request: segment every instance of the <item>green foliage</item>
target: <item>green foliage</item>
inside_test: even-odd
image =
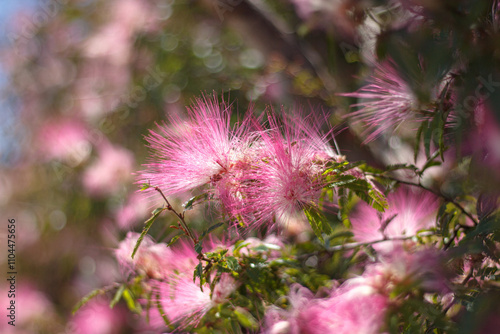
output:
[[[379,212],[379,218],[389,206],[386,196],[402,185],[433,194],[440,205],[435,216],[436,225],[404,241],[402,250],[409,252],[426,248],[446,250],[447,262],[443,270],[451,268],[447,282],[455,298],[451,302],[438,293],[431,293],[408,277],[393,276],[389,285],[376,287],[390,297],[389,310],[383,331],[394,333],[464,333],[477,331],[490,313],[498,309],[498,300],[500,223],[497,192],[498,184],[496,165],[489,166],[472,154],[462,152],[460,143],[482,118],[457,106],[482,103],[495,110],[500,110],[498,87],[499,33],[497,13],[491,13],[497,2],[451,1],[419,2],[418,20],[407,27],[400,22],[406,9],[388,1],[377,0],[372,2],[349,2],[343,10],[316,9],[311,19],[304,19],[295,7],[276,1],[265,1],[257,6],[239,3],[225,13],[230,19],[210,15],[200,2],[177,2],[168,21],[138,35],[133,46],[138,50],[123,69],[132,78],[126,89],[130,98],[144,80],[144,68],[151,65],[164,75],[158,85],[147,89],[146,96],[135,101],[121,101],[117,110],[106,111],[91,122],[113,126],[94,130],[110,142],[122,143],[137,153],[137,161],[145,161],[143,146],[137,138],[165,113],[162,108],[180,105],[207,87],[226,92],[223,100],[237,100],[243,110],[247,104],[255,104],[256,113],[261,112],[264,100],[274,98],[276,103],[312,97],[325,109],[336,108],[330,121],[336,126],[344,122],[341,102],[336,93],[356,90],[359,76],[371,70],[372,64],[364,64],[361,55],[371,51],[358,43],[358,34],[366,24],[377,25],[381,33],[374,38],[377,60],[392,62],[413,97],[404,120],[419,119],[418,125],[410,124],[401,135],[386,133],[365,150],[355,146],[364,139],[341,134],[340,147],[360,161],[351,163],[340,157],[326,164],[325,171],[316,176],[324,185],[318,203],[307,203],[302,209],[314,233],[287,231],[283,246],[263,242],[255,246],[254,240],[238,240],[230,248],[208,251],[203,241],[218,236],[254,237],[257,233],[241,234],[243,218],[229,228],[219,229],[228,223],[200,212],[217,197],[206,190],[184,202],[182,214],[170,208],[157,208],[145,223],[132,253],[133,259],[147,233],[154,233],[153,223],[164,210],[174,211],[175,215],[167,219],[164,236],[172,250],[181,236],[188,236],[194,245],[196,265],[186,274],[204,290],[209,286],[212,298],[216,284],[227,274],[238,283],[227,300],[212,307],[196,328],[188,327],[185,331],[201,333],[254,333],[262,330],[262,321],[271,304],[285,311],[293,306],[287,297],[293,284],[301,284],[319,297],[328,295],[330,289],[355,275],[361,276],[366,265],[386,261],[373,242],[355,242],[349,218],[359,201],[364,201]],[[78,173],[88,168],[86,161],[70,167],[60,160],[45,168],[40,174],[56,173],[58,182],[47,181],[49,188],[65,189],[63,196],[42,196],[45,206],[53,208],[67,198],[68,222],[75,219],[93,224],[95,217],[109,216],[109,211],[124,194],[116,192],[108,199],[94,199],[67,191],[81,184]],[[144,276],[144,269],[135,271],[124,283],[93,291],[80,301],[74,311],[95,297],[115,291],[109,307],[126,306],[131,312],[141,313],[147,296],[147,310],[157,310],[171,331],[179,331],[178,324],[171,324],[160,301],[163,297],[153,287],[154,278]],[[65,91],[78,91],[73,83],[61,88],[45,83],[50,88],[28,96],[50,96],[45,103],[37,103],[46,115],[53,111],[67,117],[67,99]],[[77,6],[69,4],[64,10],[67,20],[77,20],[87,28],[96,24],[92,15],[84,15]],[[21,68],[13,81],[21,94],[35,81]],[[79,67],[90,55],[53,63],[70,63],[77,78],[86,71]],[[256,29],[244,28],[242,36],[226,27],[228,21],[233,26],[244,26],[247,15],[250,22],[264,22]],[[387,152],[403,157],[412,146],[414,161],[386,165],[391,158]],[[246,34],[262,30],[265,35],[248,39],[261,41],[264,47],[245,45]],[[35,53],[29,57],[30,66],[47,63]],[[286,43],[274,42],[273,36],[287,32]],[[89,225],[87,240],[95,240],[95,225]],[[35,40],[39,43],[50,37],[40,30]],[[50,212],[41,220],[53,224],[55,215]],[[111,83],[102,82],[103,96],[117,94],[104,89]],[[193,213],[196,219],[184,221],[184,213]],[[269,61],[252,63],[244,59],[256,60],[258,56]],[[492,87],[485,86],[484,80],[492,76]],[[150,184],[143,184],[140,191],[152,190]],[[336,213],[325,202],[338,204]],[[381,222],[385,226],[391,223],[393,216]],[[267,237],[271,232],[264,229],[258,232]],[[175,236],[169,227],[183,231]],[[262,163],[269,164],[269,158],[261,158]],[[35,73],[46,73],[41,66]],[[430,169],[442,172],[433,176]]]
[[[204,203],[208,199],[208,195],[205,193],[195,196],[192,197],[181,206],[183,206],[185,211],[192,210],[194,206],[200,204]]]
[[[145,225],[137,241],[132,254],[131,256],[133,259],[142,241],[148,232],[152,225],[156,219],[165,209],[166,208],[157,208],[152,212],[152,216],[144,223]]]
[[[125,284],[121,284],[119,287],[110,303],[110,308],[113,308],[120,300],[121,299],[126,288],[126,286]]]
[[[308,208],[304,208],[304,212],[317,238],[323,243],[324,241],[323,234],[328,235],[332,233],[332,229],[330,225],[326,221],[326,219],[317,208],[312,206]]]
[[[241,307],[236,307],[234,311],[234,313],[238,321],[243,327],[248,328],[254,330],[258,329],[259,327],[258,321],[254,318],[250,312]]]
[[[86,304],[92,299],[100,295],[106,294],[109,289],[110,288],[99,288],[101,289],[96,289],[92,291],[82,298],[74,307],[72,311],[74,315],[80,308]]]

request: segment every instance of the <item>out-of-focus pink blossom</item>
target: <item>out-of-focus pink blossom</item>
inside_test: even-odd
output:
[[[96,334],[116,334],[120,333],[125,320],[124,313],[118,308],[111,309],[108,302],[101,300],[94,299],[81,308],[75,315],[71,322],[73,329],[72,333],[79,334],[93,333]]]
[[[227,273],[223,273],[218,283],[215,285],[212,296],[212,301],[216,304],[221,304],[227,301],[229,297],[235,290],[237,286],[237,282],[235,280],[231,275]]]
[[[112,16],[107,25],[102,27],[100,31],[89,39],[84,45],[84,53],[90,57],[105,57],[109,59],[111,63],[118,65],[126,64],[129,60],[133,41],[134,33],[142,27],[154,13],[150,12],[146,2],[135,0],[126,0],[122,1],[114,2],[109,10]]]
[[[435,227],[435,215],[439,204],[437,198],[429,193],[418,192],[403,187],[387,196],[389,207],[384,213],[380,213],[364,202],[359,203],[355,211],[350,218],[355,240],[361,242],[369,242],[386,239],[397,238],[416,235],[419,230]],[[388,241],[373,244],[374,249],[381,252],[388,253],[397,245],[404,242],[400,240]]]
[[[62,160],[74,167],[78,165],[89,157],[91,149],[91,145],[89,141],[88,131],[83,123],[75,119],[59,119],[48,121],[42,126],[38,135],[38,141],[41,152],[40,156],[45,159],[57,159]]]
[[[482,101],[475,107],[474,114],[475,121],[477,128],[477,132],[471,136],[471,147],[474,152],[479,155],[482,160],[478,162],[488,167],[497,171],[500,166],[500,122],[496,119],[492,109],[488,103],[489,102]]]
[[[352,112],[346,115],[357,123],[361,122],[367,127],[361,134],[365,143],[372,141],[385,132],[400,125],[404,122],[415,118],[412,111],[419,107],[419,102],[409,85],[402,79],[392,62],[388,61],[382,63],[378,63],[372,75],[368,80],[368,84],[360,89],[356,92],[339,94],[343,96],[353,97],[363,100],[351,106],[360,108],[356,111]]]
[[[199,261],[192,245],[185,242],[179,242],[170,248],[171,252],[164,257],[163,267],[164,273],[162,280],[154,283],[153,298],[160,303],[162,309],[169,322],[177,324],[181,329],[190,326],[196,326],[206,313],[213,307],[218,304],[227,302],[231,294],[237,287],[236,281],[228,274],[223,274],[218,283],[216,283],[212,296],[210,290],[210,284],[203,285],[203,292],[200,288],[199,279],[193,282],[193,273],[195,268]],[[151,323],[159,327],[164,324],[164,320],[160,313],[155,310],[150,313]],[[204,244],[204,251],[213,251],[217,246],[215,240]]]
[[[133,193],[127,200],[126,204],[118,209],[115,214],[115,218],[117,223],[120,228],[125,229],[129,229],[146,216],[150,207],[148,203],[141,194]]]
[[[275,307],[271,307],[266,312],[265,327],[264,334],[299,334],[301,327],[299,316],[303,312],[310,306],[314,296],[308,289],[298,284],[295,284],[290,287],[290,291],[288,295],[289,309],[285,310]]]
[[[130,69],[111,65],[101,60],[90,60],[81,65],[79,77],[72,88],[74,95],[78,97],[74,100],[75,104],[75,109],[80,115],[86,119],[92,120],[99,119],[102,115],[113,111],[121,103],[128,103],[131,97],[127,94],[127,88],[131,79]]]
[[[204,284],[202,292],[199,284],[193,282],[192,274],[186,275],[179,275],[173,278],[168,282],[159,282],[154,292],[156,294],[155,299],[160,302],[163,311],[169,322],[177,324],[180,329],[190,326],[196,326],[206,313],[215,305],[210,296],[210,285]],[[155,312],[151,316],[151,323],[156,324],[160,327],[164,323],[164,319]]]
[[[173,257],[171,249],[167,248],[165,244],[156,244],[149,236],[145,236],[133,259],[131,256],[135,246],[139,237],[138,233],[129,232],[124,240],[120,244],[115,253],[115,254],[122,269],[126,275],[133,271],[136,271],[149,277],[157,279],[163,279],[169,270],[168,267]]]
[[[295,6],[298,16],[310,26],[314,28],[321,28],[331,31],[333,26],[335,32],[346,38],[353,40],[356,36],[355,28],[357,24],[353,18],[355,12],[362,10],[362,2],[346,0],[290,0]]]
[[[337,289],[327,299],[314,298],[311,292],[307,289],[298,285],[292,286],[289,296],[289,310],[284,310],[276,308],[270,308],[266,315],[265,334],[312,334],[335,333],[379,333],[384,321],[384,317],[389,301],[388,297],[377,292],[373,287],[361,280],[355,281],[349,280]]]
[[[398,245],[390,254],[385,255],[381,258],[381,262],[367,266],[361,279],[379,292],[388,295],[397,288],[404,290],[417,287],[424,291],[444,293],[451,292],[448,283],[449,274],[446,269],[445,264],[445,258],[443,253],[433,248],[412,252]]]
[[[228,188],[233,184],[228,179],[231,174],[248,165],[247,160],[252,156],[247,154],[251,140],[249,132],[249,125],[246,121],[235,129],[231,129],[230,122],[230,110],[228,106],[220,105],[216,98],[212,99],[206,98],[198,99],[195,105],[188,109],[188,120],[184,121],[177,117],[171,116],[171,126],[161,126],[157,132],[152,131],[147,139],[154,152],[154,157],[150,163],[145,165],[146,169],[140,173],[139,182],[158,186],[168,196],[186,192],[204,185],[210,185],[217,190],[222,198],[229,201]]]
[[[339,288],[329,299],[315,303],[312,303],[300,314],[299,319],[302,329],[300,333],[309,334],[318,334],[329,333],[348,334],[352,333],[373,334],[379,333],[384,323],[385,315],[388,306],[389,298],[378,293],[368,285],[359,285],[351,286],[347,285]]]
[[[56,316],[53,305],[44,293],[38,290],[32,283],[24,281],[13,281],[15,288],[11,289],[8,275],[0,288],[0,301],[5,307],[3,318],[0,324],[0,331],[3,333],[19,333],[16,331],[10,331],[10,329],[17,329],[22,333],[25,328],[27,333],[32,333],[44,327],[44,322],[54,320]],[[8,316],[12,313],[7,308],[11,306],[11,301],[15,302],[14,306],[13,319]],[[14,320],[15,328],[7,323]]]
[[[132,153],[126,149],[108,144],[103,144],[99,149],[99,159],[86,169],[83,175],[83,185],[87,193],[93,196],[104,196],[109,195],[121,189],[123,183],[131,179],[131,174],[133,170],[134,162],[134,158]]]

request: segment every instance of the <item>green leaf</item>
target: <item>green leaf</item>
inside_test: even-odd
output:
[[[207,194],[205,193],[203,193],[203,194],[192,197],[185,203],[181,206],[183,206],[185,211],[190,210],[192,209],[197,202],[201,202],[207,198]]]
[[[355,168],[361,166],[365,164],[366,162],[362,160],[352,163],[348,163],[347,161],[343,162],[341,166],[340,165],[338,169],[340,172],[344,172]]]
[[[201,239],[203,238],[210,233],[219,227],[225,224],[222,222],[218,223],[217,223],[211,226],[205,231],[203,233],[202,232]]]
[[[253,247],[254,250],[258,252],[267,252],[271,250],[280,250],[281,248],[280,246],[275,244],[269,243],[263,243],[255,247]]]
[[[143,184],[141,187],[140,191],[143,191],[151,187],[149,184]]]
[[[124,285],[123,283],[118,289],[114,296],[114,297],[110,303],[109,307],[112,308],[118,303],[121,298],[126,287],[125,283]]]
[[[249,243],[244,240],[238,240],[233,247],[234,247],[233,252],[235,255],[239,256],[239,253],[240,249],[249,245]]]
[[[426,125],[426,122],[422,122],[422,123],[418,129],[416,134],[414,150],[414,163],[418,162],[417,161],[418,154],[420,149],[420,143],[422,136],[423,131]]]
[[[213,225],[207,230],[207,234],[213,231],[219,227],[224,225],[224,224],[222,221],[221,223],[217,223]]]
[[[227,256],[226,259],[227,266],[230,270],[235,271],[239,271],[241,267],[240,266],[237,259],[236,258],[232,256]]]
[[[152,213],[153,216],[157,216],[166,209],[162,207],[160,208],[156,208]]]
[[[133,293],[127,287],[123,292],[122,296],[126,302],[127,306],[131,312],[140,313],[142,310],[140,304],[136,302],[136,301],[133,296]]]
[[[381,192],[376,189],[367,181],[363,179],[355,179],[343,185],[346,188],[353,191],[357,196],[366,202],[379,211],[384,212],[388,205],[387,201],[385,197]]]
[[[156,208],[152,213],[152,217],[149,218],[145,223],[145,227],[144,227],[142,232],[137,241],[132,254],[131,256],[133,259],[135,255],[146,234],[147,234],[153,223],[159,215],[159,214],[165,210],[165,208]]]
[[[167,245],[167,247],[169,247],[175,243],[182,235],[183,235],[185,234],[181,234],[174,236],[169,242]]]
[[[158,291],[156,295],[156,306],[160,315],[162,318],[166,326],[170,327],[171,329],[171,325],[169,320],[165,313],[165,312],[161,303],[161,302],[163,299],[159,291]]]
[[[92,299],[97,296],[104,294],[107,292],[107,289],[101,288],[102,289],[97,289],[92,291],[81,299],[75,306],[72,311],[72,314],[75,314],[78,310]]]
[[[333,231],[330,225],[326,221],[326,219],[316,207],[310,206],[311,207],[304,208],[304,212],[314,232],[320,241],[324,244],[323,233],[327,235],[331,234]]]
[[[201,260],[198,265],[196,267],[194,271],[193,277],[193,281],[194,283],[197,277],[201,279],[200,280],[201,282],[203,271],[203,266]]]
[[[395,164],[389,165],[387,166],[385,171],[384,172],[394,171],[404,169],[412,170],[413,171],[417,171],[418,169],[419,168],[412,164],[407,164],[401,163],[403,164]]]
[[[490,216],[479,222],[475,229],[469,232],[464,239],[465,240],[469,240],[472,238],[479,236],[483,236],[483,237],[500,230],[500,219],[494,216]]]
[[[195,244],[195,248],[194,248],[197,253],[200,254],[202,253],[202,249],[203,249],[201,242],[201,241]]]
[[[381,212],[383,212],[389,207],[388,204],[387,200],[383,194],[374,188],[372,188],[368,193],[369,195],[373,201],[371,204],[374,208]]]
[[[241,307],[237,306],[234,311],[234,313],[238,321],[243,327],[255,330],[258,328],[258,323],[257,321],[250,312],[246,310]]]
[[[364,164],[358,167],[364,172],[366,172],[374,174],[381,174],[385,172],[385,170],[380,169],[370,166],[365,163],[366,164]]]
[[[330,188],[335,187],[341,187],[355,182],[359,180],[359,179],[351,175],[338,175],[335,179],[337,180],[333,182],[328,185]]]
[[[483,193],[481,194],[480,194],[477,200],[476,206],[476,210],[478,217],[479,220],[483,220],[489,216],[497,209],[496,204],[497,200],[497,196],[495,196],[487,195]]]
[[[327,238],[330,240],[332,240],[338,238],[350,238],[354,236],[353,232],[351,231],[347,231],[343,230],[343,231],[336,232],[332,234]]]
[[[352,181],[352,182],[347,183],[345,188],[347,188],[356,192],[363,192],[367,193],[371,188],[371,186],[366,180],[362,179],[355,178],[353,177],[354,178]]]

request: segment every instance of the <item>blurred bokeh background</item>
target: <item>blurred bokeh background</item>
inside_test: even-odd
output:
[[[269,105],[275,110],[296,108],[330,113],[339,146],[350,160],[366,160],[376,167],[397,161],[413,155],[404,135],[386,136],[370,146],[363,146],[355,131],[347,130],[343,118],[353,100],[335,94],[354,91],[361,85],[376,56],[388,53],[399,62],[403,49],[419,48],[430,61],[430,73],[443,71],[442,64],[455,65],[458,61],[451,51],[454,45],[439,48],[445,42],[431,38],[445,30],[466,26],[449,1],[429,1],[187,0],[5,0],[0,4],[1,38],[0,182],[1,256],[2,269],[6,267],[7,218],[16,219],[17,303],[19,311],[15,330],[1,320],[0,333],[148,333],[147,325],[126,311],[121,304],[110,310],[105,299],[96,299],[73,317],[70,312],[80,298],[94,289],[120,281],[121,276],[112,251],[130,230],[140,230],[153,205],[138,195],[133,173],[147,161],[148,151],[143,137],[169,114],[183,113],[186,105],[202,94],[216,94],[242,115],[251,105],[255,113],[261,113]],[[463,34],[484,48],[466,48],[472,70],[465,74],[473,77],[479,72],[492,73],[496,60],[484,63],[486,54],[499,56],[492,40],[480,39]],[[411,30],[419,14],[405,8],[404,3],[415,3],[433,15],[434,29]],[[480,4],[467,4],[471,22],[491,9],[490,0]],[[151,233],[169,238],[164,225],[158,224]],[[8,303],[6,291],[0,293],[0,308]],[[422,84],[420,98],[425,101],[426,86]],[[468,43],[455,37],[450,43]],[[5,280],[0,285],[2,292],[8,289]],[[381,154],[389,146],[393,151]]]

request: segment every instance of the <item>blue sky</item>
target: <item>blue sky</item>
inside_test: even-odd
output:
[[[20,9],[24,7],[32,6],[38,1],[34,0],[0,0],[0,25],[2,29],[2,35],[5,35],[5,25],[8,20],[12,15],[14,13]]]
[[[10,130],[15,125],[16,119],[15,105],[12,102],[12,97],[5,98],[3,93],[0,97],[0,166],[7,164],[7,165],[15,159],[16,145],[16,137]],[[16,12],[23,8],[32,7],[38,2],[35,0],[0,0],[0,46],[5,46],[7,42],[6,37],[8,31],[8,22]],[[0,89],[3,90],[3,86],[8,84],[5,74],[1,66],[0,67]]]

